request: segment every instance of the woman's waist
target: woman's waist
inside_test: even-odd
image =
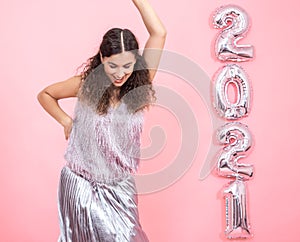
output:
[[[74,166],[79,167],[79,170],[83,169],[84,171],[88,171],[89,173],[99,175],[100,177],[108,175],[113,177],[118,176],[122,176],[123,174],[134,173],[137,171],[139,163],[139,159],[135,157],[131,157],[127,155],[123,155],[122,153],[118,154],[113,153],[113,152],[105,154],[100,152],[101,151],[95,152],[91,152],[87,151],[83,152],[73,147],[69,146],[65,152],[64,157],[67,162],[70,166]]]
[[[111,184],[119,183],[119,182],[132,176],[132,175],[131,171],[125,170],[124,169],[120,170],[110,169],[107,166],[106,168],[102,167],[93,167],[89,165],[82,163],[67,161],[66,166],[69,168],[76,174],[91,182],[93,182]]]

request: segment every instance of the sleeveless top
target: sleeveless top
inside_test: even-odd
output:
[[[98,182],[107,182],[116,181],[128,177],[129,174],[136,172],[140,158],[140,137],[144,120],[143,115],[143,111],[139,111],[135,114],[129,113],[126,104],[121,101],[120,105],[117,108],[109,107],[107,114],[101,115],[97,114],[93,108],[79,100],[76,103],[72,130],[69,139],[68,145],[64,156],[67,162],[67,166],[76,173],[90,180]]]

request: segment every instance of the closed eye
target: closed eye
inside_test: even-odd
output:
[[[116,66],[118,65],[111,64],[109,64],[109,67],[113,69],[118,67]]]
[[[116,63],[108,62],[110,68],[114,69],[118,67],[118,65],[114,64]],[[129,62],[131,63],[128,63],[124,65],[123,64],[123,68],[128,69],[132,66],[133,62]]]
[[[127,64],[123,66],[124,68],[129,69],[130,68],[132,64]]]

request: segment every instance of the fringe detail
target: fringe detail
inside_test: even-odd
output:
[[[143,110],[134,114],[129,112],[125,103],[121,102],[120,106],[116,108],[109,108],[107,115],[98,115],[90,106],[78,101],[75,110],[75,116],[74,123],[68,146],[65,155],[68,165],[71,169],[89,179],[95,179],[99,181],[109,181],[114,180],[119,177],[124,177],[125,174],[136,172],[140,159],[140,137],[143,125]]]

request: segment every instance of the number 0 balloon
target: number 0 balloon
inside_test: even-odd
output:
[[[220,116],[229,119],[236,119],[244,117],[248,115],[250,110],[251,89],[247,74],[243,70],[241,67],[235,64],[231,64],[222,68],[222,70],[218,73],[214,79],[213,98],[213,104],[216,110]],[[237,100],[234,104],[230,102],[228,96],[228,86],[230,83],[235,84],[237,91]]]

